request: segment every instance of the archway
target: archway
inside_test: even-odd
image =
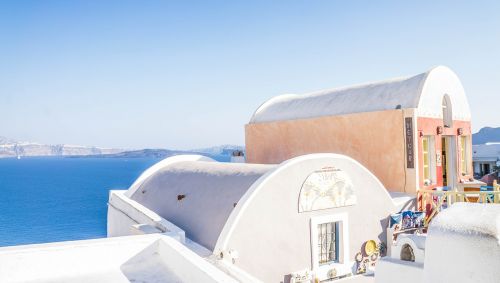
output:
[[[404,244],[401,250],[400,259],[404,261],[409,261],[414,262],[415,260],[415,256],[413,250],[413,248],[408,244]]]
[[[442,109],[443,121],[444,127],[449,128],[453,127],[452,126],[453,121],[452,112],[452,107],[451,100],[448,94],[446,94],[443,96],[442,103]]]

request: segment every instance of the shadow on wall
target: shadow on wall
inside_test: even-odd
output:
[[[411,210],[411,211],[415,211],[417,210],[416,199],[413,199],[409,200],[403,204],[401,210],[399,212]]]
[[[378,237],[379,242],[381,242],[385,243],[386,239],[386,229],[388,226],[389,221],[389,217],[385,218],[384,218],[379,221],[382,228],[382,233],[379,234]]]

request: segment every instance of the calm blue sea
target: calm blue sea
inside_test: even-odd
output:
[[[106,237],[106,225],[108,193],[110,189],[126,189],[148,167],[160,160],[152,158],[129,158],[23,158],[19,159],[0,159],[0,246],[15,245]]]

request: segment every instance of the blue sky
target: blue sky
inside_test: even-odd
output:
[[[420,73],[436,65],[447,65],[459,75],[469,98],[475,131],[484,126],[500,126],[498,106],[500,87],[500,5],[498,1],[351,1],[221,1],[0,1],[0,135],[22,140],[129,148],[156,147],[184,149],[223,144],[244,144],[244,127],[257,107],[268,98],[284,93],[298,93]]]

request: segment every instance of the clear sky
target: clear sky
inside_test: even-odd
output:
[[[285,93],[298,93],[420,73],[436,65],[445,65],[453,69],[462,80],[472,109],[474,132],[484,126],[500,126],[500,1],[298,1],[4,1],[0,1],[0,136],[46,143],[61,143],[133,148],[152,147],[184,149],[223,144],[244,144],[244,127],[257,107],[268,98]]]

